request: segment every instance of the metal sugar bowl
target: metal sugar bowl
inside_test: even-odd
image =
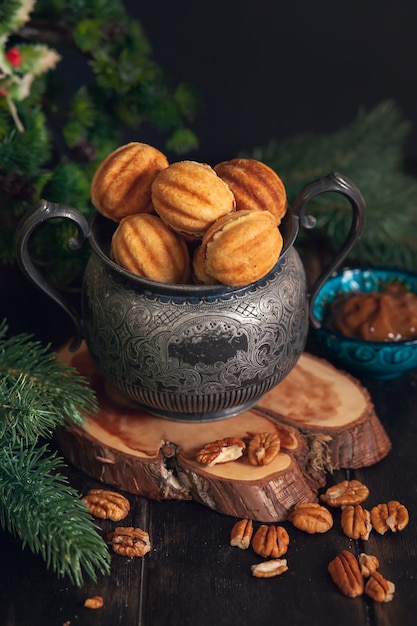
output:
[[[333,173],[306,186],[297,197],[280,226],[284,241],[283,250],[274,268],[260,280],[243,287],[182,285],[169,285],[141,278],[116,265],[110,257],[111,238],[117,224],[97,213],[90,223],[74,208],[45,201],[21,223],[16,234],[17,258],[23,271],[36,285],[66,311],[74,322],[76,331],[72,347],[76,349],[83,338],[105,380],[150,413],[167,419],[191,422],[201,422],[226,418],[246,410],[289,374],[305,348],[308,333],[310,300],[325,281],[347,256],[360,235],[365,220],[365,204],[361,194],[352,182],[339,174]],[[60,217],[70,219],[77,226],[78,236],[68,242],[74,251],[88,241],[92,252],[83,279],[81,316],[69,306],[64,296],[47,282],[30,257],[29,240],[34,230],[47,220]],[[305,207],[312,198],[325,192],[337,192],[347,197],[352,207],[352,223],[350,231],[338,255],[317,282],[312,294],[308,295],[305,271],[294,245],[300,227],[313,228],[315,219],[305,215]]]

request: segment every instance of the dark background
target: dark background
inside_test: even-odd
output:
[[[386,0],[342,3],[326,0],[313,3],[309,0],[282,3],[270,0],[213,0],[207,1],[185,0],[165,1],[157,3],[124,0],[129,13],[141,22],[153,49],[153,56],[173,83],[185,81],[197,88],[203,107],[193,127],[200,139],[200,148],[194,157],[212,163],[235,156],[239,152],[306,132],[329,133],[353,122],[360,108],[369,110],[384,100],[393,99],[413,126],[405,147],[406,156],[415,159],[417,155],[417,3],[403,0],[393,3]],[[151,135],[142,139],[162,143],[162,139]]]
[[[200,140],[198,152],[184,156],[212,164],[237,156],[242,151],[251,151],[258,146],[264,147],[274,140],[278,142],[302,133],[331,133],[351,123],[363,107],[367,112],[386,99],[394,99],[404,117],[412,123],[412,130],[404,147],[409,171],[417,172],[417,4],[409,0],[371,2],[354,0],[344,4],[329,0],[314,2],[307,0],[289,3],[270,0],[163,0],[159,2],[132,0],[123,0],[131,17],[140,21],[153,49],[153,57],[173,84],[184,81],[192,85],[200,95],[202,107],[193,127]],[[65,334],[68,321],[65,314],[33,287],[30,293],[19,271],[1,277],[13,286],[12,297],[4,299],[2,318],[7,317],[12,332],[35,332],[36,336],[51,338],[51,316],[55,317],[53,325]],[[164,137],[144,125],[137,134],[131,132],[129,140],[149,142],[164,151]],[[73,70],[74,58],[67,54],[61,62],[70,89],[73,82],[89,78]],[[26,311],[29,301],[31,305],[30,315],[16,315],[15,311]]]

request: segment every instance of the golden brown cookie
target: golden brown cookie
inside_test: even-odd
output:
[[[163,223],[157,216],[148,214],[138,214],[126,217],[122,220],[114,233],[112,240],[112,255],[115,262],[131,272],[145,278],[165,283],[178,284],[186,284],[189,278],[190,268],[190,260],[187,246],[183,239]]]
[[[205,246],[199,245],[194,252],[192,260],[192,272],[194,283],[202,285],[209,285],[218,284],[218,281],[208,274],[206,270]]]
[[[173,163],[167,168],[159,173],[152,184],[152,200],[155,210],[164,221],[177,232],[195,238],[201,238],[209,226],[218,218],[233,211],[235,207],[235,200],[233,194],[226,183],[221,179],[209,165],[192,161],[183,161]]]
[[[199,255],[200,270],[194,266],[194,271],[196,275],[203,273],[218,282],[233,286],[243,286],[258,280],[267,274],[276,264],[283,246],[283,240],[273,215],[269,211],[251,210],[234,212],[217,220],[207,231],[203,238]]]
[[[269,210],[275,217],[278,225],[287,211],[287,197],[284,183],[274,170],[265,164],[255,159],[236,158],[218,164],[213,168],[216,172],[228,185],[234,194],[236,203],[236,210]]]
[[[94,175],[91,186],[91,200],[96,209],[105,216],[117,222],[129,215],[140,213],[153,213],[151,198],[151,185],[157,174],[162,170],[168,167],[169,163],[165,155],[155,148],[147,144],[136,142],[132,142],[118,148],[108,156],[99,166]]]

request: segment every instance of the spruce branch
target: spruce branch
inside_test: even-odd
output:
[[[95,581],[98,573],[108,573],[110,561],[107,546],[98,533],[92,518],[77,492],[59,472],[65,465],[62,459],[45,444],[41,445],[39,440],[52,437],[55,429],[69,420],[78,424],[83,424],[84,415],[95,411],[97,407],[95,395],[85,379],[72,368],[56,360],[56,355],[28,334],[6,337],[7,326],[4,320],[0,326],[0,527],[16,536],[36,554],[40,554],[46,563],[59,577],[68,576],[73,583],[81,586],[85,573]]]
[[[64,465],[55,453],[51,453],[46,445],[39,447],[7,444],[0,445],[0,524],[3,529],[20,538],[23,548],[27,545],[34,554],[40,554],[48,569],[52,569],[60,578],[67,576],[74,585],[82,586],[85,573],[95,582],[97,578],[97,572],[108,575],[110,567],[110,557],[108,549],[104,541],[100,536],[90,514],[75,490],[69,486],[66,478],[56,471]]]
[[[6,322],[0,324],[0,440],[8,440],[14,444],[21,443],[29,446],[40,438],[51,436],[58,425],[63,425],[68,419],[80,425],[84,421],[83,413],[91,414],[97,410],[96,400],[93,392],[84,379],[72,368],[56,360],[56,355],[49,350],[49,346],[43,346],[40,342],[32,341],[30,335],[22,334],[6,338]]]
[[[285,183],[290,205],[301,189],[312,180],[326,175],[333,171],[339,171],[352,180],[361,191],[366,201],[367,215],[365,228],[361,238],[352,251],[349,261],[379,265],[389,265],[414,269],[417,264],[417,213],[416,209],[417,193],[417,179],[403,171],[403,146],[410,129],[410,123],[403,118],[394,101],[384,101],[368,112],[361,110],[355,120],[346,127],[328,135],[302,135],[280,142],[271,142],[268,146],[256,148],[250,155],[269,164],[282,178]],[[322,234],[333,251],[339,249],[350,227],[351,212],[348,200],[337,194],[324,194],[310,203],[309,209],[318,221],[314,234]],[[297,243],[302,245],[313,234],[301,232]]]

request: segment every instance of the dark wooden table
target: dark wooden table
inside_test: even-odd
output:
[[[329,485],[347,476],[365,482],[371,491],[366,508],[395,498],[406,505],[410,514],[410,523],[404,531],[381,536],[373,532],[367,542],[349,540],[341,531],[335,514],[335,527],[326,534],[310,536],[285,523],[292,539],[287,554],[289,570],[280,577],[256,580],[251,574],[250,565],[262,559],[249,550],[243,551],[229,545],[230,530],[235,520],[192,502],[154,501],[128,495],[132,506],[129,517],[122,523],[148,529],[152,542],[152,551],[143,558],[129,559],[114,555],[111,574],[94,583],[88,580],[82,588],[75,587],[48,571],[41,559],[22,549],[20,542],[6,533],[0,533],[0,626],[118,626],[213,626],[273,624],[335,626],[415,626],[417,617],[417,418],[417,373],[404,379],[384,382],[362,381],[370,391],[378,416],[386,428],[393,446],[389,455],[377,465],[354,472],[339,471],[329,477]],[[344,598],[327,573],[328,562],[344,547],[358,554],[363,550],[380,558],[380,572],[397,586],[393,602],[379,605],[365,596],[355,599]],[[97,483],[70,466],[69,471],[71,484],[83,493]],[[104,598],[104,607],[96,611],[83,608],[84,599],[99,594]],[[100,522],[103,531],[108,529],[107,522]]]
[[[0,626],[214,626],[283,624],[290,626],[415,626],[417,617],[417,372],[404,379],[391,381],[362,381],[370,392],[378,415],[392,440],[392,450],[384,460],[374,466],[353,472],[339,471],[328,477],[328,484],[354,477],[366,483],[371,491],[366,508],[395,498],[406,505],[410,514],[410,523],[404,531],[381,536],[373,532],[366,543],[349,540],[340,529],[336,512],[334,528],[326,534],[310,536],[285,523],[291,539],[287,556],[289,570],[280,577],[268,579],[255,579],[251,574],[250,565],[263,560],[250,550],[242,551],[229,545],[230,531],[235,519],[219,514],[193,502],[158,502],[128,495],[132,510],[123,525],[138,526],[149,531],[153,550],[143,558],[133,560],[113,555],[111,574],[94,583],[88,580],[81,589],[49,572],[41,559],[22,547],[20,541],[0,530]],[[9,293],[1,302],[1,317],[7,316],[11,332],[29,332],[57,347],[68,333],[66,317],[15,274],[10,274]],[[365,596],[353,600],[344,597],[336,587],[327,572],[328,562],[344,547],[358,554],[363,551],[379,557],[381,574],[396,584],[394,599],[388,604],[376,604]],[[69,482],[82,493],[98,484],[72,467],[68,467]],[[99,594],[104,598],[104,607],[96,611],[83,608],[84,599]],[[99,522],[103,531],[110,529],[110,523]],[[31,317],[21,313],[27,311],[30,300]]]

